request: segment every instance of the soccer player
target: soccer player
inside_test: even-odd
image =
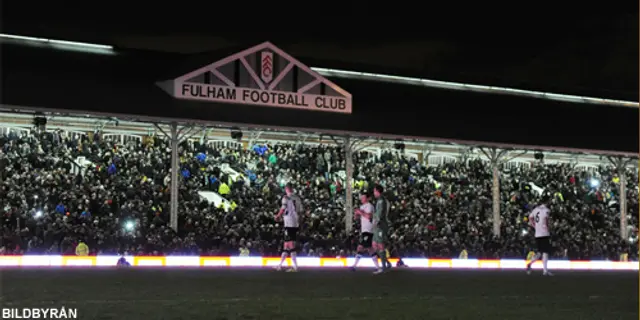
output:
[[[549,222],[549,213],[550,211],[547,205],[550,201],[550,197],[544,196],[542,204],[533,209],[529,216],[529,223],[535,230],[535,237],[538,249],[535,255],[531,259],[531,260],[527,265],[527,273],[531,274],[531,265],[542,257],[543,267],[543,275],[548,276],[552,276],[553,274],[549,272],[547,267],[549,254],[552,250],[550,241]]]
[[[378,258],[372,247],[373,235],[373,214],[375,210],[374,206],[369,201],[370,196],[366,193],[360,194],[360,199],[362,204],[359,209],[355,209],[355,216],[356,218],[360,217],[361,232],[359,244],[357,248],[357,253],[354,264],[351,268],[351,270],[355,271],[359,261],[366,252],[373,257],[373,260],[377,270],[379,267]]]
[[[302,199],[296,194],[294,192],[292,184],[286,184],[285,189],[286,194],[282,199],[282,205],[278,213],[275,218],[278,220],[283,216],[284,224],[284,246],[279,266],[275,269],[281,270],[283,264],[286,260],[287,256],[290,256],[292,260],[293,268],[286,271],[291,272],[297,272],[296,246],[297,234],[299,226],[299,214],[302,214],[303,210],[302,203]]]
[[[375,211],[373,217],[374,232],[373,233],[373,241],[372,245],[378,256],[382,262],[382,268],[378,268],[374,273],[379,274],[387,270],[391,264],[388,262],[385,245],[389,224],[388,220],[389,204],[387,200],[383,195],[384,189],[381,185],[376,185],[374,188],[374,196],[376,199]]]

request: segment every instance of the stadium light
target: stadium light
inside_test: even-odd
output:
[[[587,104],[604,105],[619,107],[640,108],[639,102],[620,100],[571,95],[518,89],[503,87],[481,85],[435,80],[413,77],[406,77],[363,72],[313,67],[312,70],[323,76],[328,77],[384,82],[427,87],[445,89],[467,91],[485,93],[502,94],[567,102]]]
[[[0,39],[4,40],[13,41],[24,44],[39,45],[48,45],[60,49],[75,50],[79,50],[87,52],[110,54],[114,54],[114,48],[110,45],[97,44],[73,41],[59,40],[45,38],[25,36],[8,34],[0,33]]]

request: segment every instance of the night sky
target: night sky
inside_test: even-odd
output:
[[[422,77],[434,79],[638,101],[638,3],[613,8],[601,7],[543,8],[491,8],[460,10],[410,7],[392,8],[363,4],[337,9],[329,4],[314,3],[310,9],[296,10],[277,5],[266,4],[259,8],[252,5],[248,8],[224,6],[209,7],[195,6],[170,6],[154,8],[109,7],[65,8],[40,6],[36,9],[15,7],[23,4],[4,5],[3,16],[3,32],[7,33],[111,44],[118,47],[182,53],[198,53],[238,46],[248,47],[269,40],[308,65],[313,66]],[[607,118],[619,112],[603,106],[601,113]],[[596,127],[598,119],[592,119],[592,123],[575,125]],[[537,110],[522,110],[526,114]]]

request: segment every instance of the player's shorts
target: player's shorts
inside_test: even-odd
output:
[[[540,237],[536,238],[537,248],[538,248],[538,252],[550,254],[552,250],[552,247],[550,241],[550,237],[546,236],[548,237]]]
[[[359,245],[360,245],[365,248],[371,248],[372,246],[373,237],[373,233],[367,232],[362,232],[360,236]]]
[[[386,241],[387,237],[387,233],[385,229],[380,229],[378,228],[374,230],[373,235],[373,239],[372,237],[373,242],[381,244],[384,244]]]
[[[292,227],[285,227],[284,232],[284,241],[287,242],[293,242],[297,241],[297,236],[298,228]]]

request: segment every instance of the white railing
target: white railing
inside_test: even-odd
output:
[[[598,172],[599,168],[598,166],[590,165],[577,165],[576,168],[577,170],[582,171],[586,171],[592,173]]]
[[[458,160],[454,157],[448,156],[432,155],[428,157],[428,161],[427,162],[429,166],[438,166],[449,163],[453,163],[457,161]]]
[[[234,150],[239,150],[243,148],[243,144],[241,142],[226,140],[210,140],[206,143],[215,148],[226,148]]]
[[[529,168],[531,167],[531,163],[522,161],[509,161],[504,165],[506,169],[523,168]]]

